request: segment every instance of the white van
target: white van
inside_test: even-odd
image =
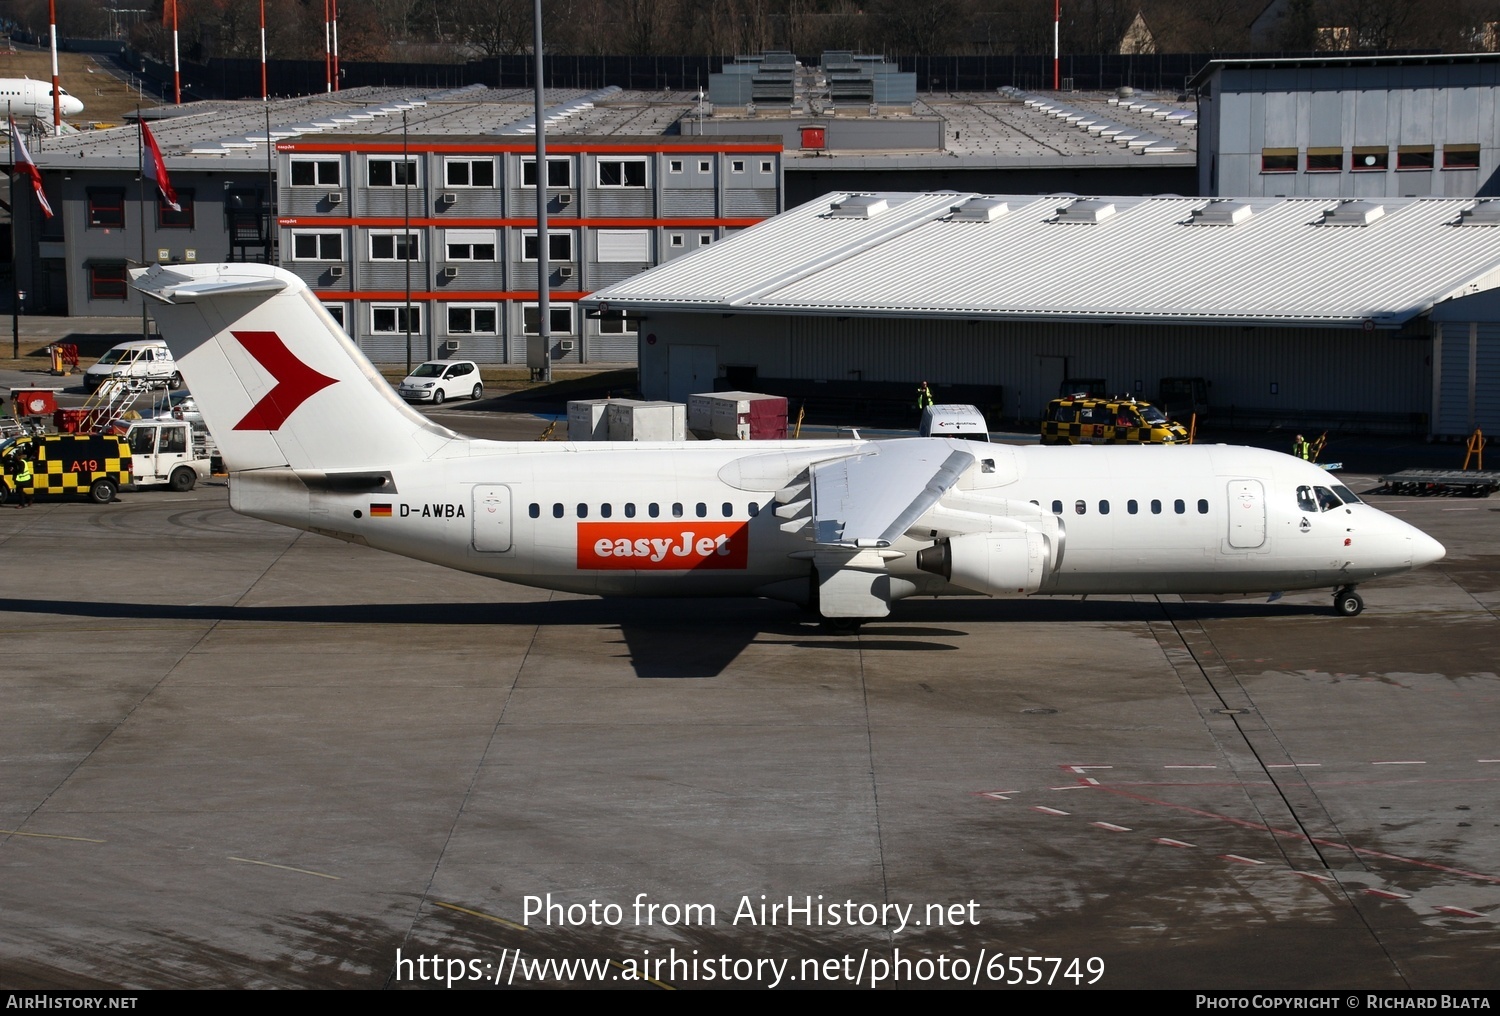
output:
[[[165,386],[174,390],[182,387],[182,380],[167,344],[160,340],[137,340],[116,345],[84,372],[85,391],[94,392],[109,378],[123,376]]]
[[[935,404],[924,409],[919,432],[922,437],[950,437],[989,442],[988,426],[980,410],[973,405],[951,404]]]

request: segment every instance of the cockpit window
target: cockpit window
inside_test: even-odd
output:
[[[1297,487],[1297,502],[1300,510],[1306,512],[1314,512],[1318,510],[1316,501],[1313,495],[1312,488],[1306,485]]]
[[[1329,511],[1342,506],[1342,501],[1328,488],[1320,486],[1314,488],[1317,495],[1318,506],[1321,511]]]
[[[1359,497],[1346,487],[1339,485],[1335,485],[1331,488],[1339,497],[1344,504],[1363,503]]]

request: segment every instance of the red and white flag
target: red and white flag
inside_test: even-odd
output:
[[[162,198],[174,212],[182,210],[172,185],[158,144],[144,120],[139,121],[142,145],[142,172],[145,179],[152,181],[157,187]]]
[[[41,209],[47,218],[53,217],[53,212],[44,192],[41,174],[31,157],[13,118],[11,118],[9,125],[14,148],[14,162],[13,171],[29,180],[34,190]]]

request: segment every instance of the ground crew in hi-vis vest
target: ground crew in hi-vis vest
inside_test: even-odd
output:
[[[11,466],[13,470],[12,481],[14,489],[19,499],[19,507],[29,507],[32,503],[34,495],[34,479],[33,468],[27,451],[19,448],[12,459]]]
[[[1295,439],[1293,453],[1295,456],[1306,461],[1311,461],[1311,445],[1302,434],[1298,434]]]
[[[933,398],[927,382],[923,381],[919,384],[918,395],[918,409],[923,410],[933,405]]]

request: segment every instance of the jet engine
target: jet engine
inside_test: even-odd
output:
[[[957,586],[992,596],[1005,596],[1037,592],[1047,577],[1052,563],[1050,544],[1046,534],[1032,530],[965,534],[939,540],[933,546],[917,552],[917,566],[920,570],[940,576]]]

